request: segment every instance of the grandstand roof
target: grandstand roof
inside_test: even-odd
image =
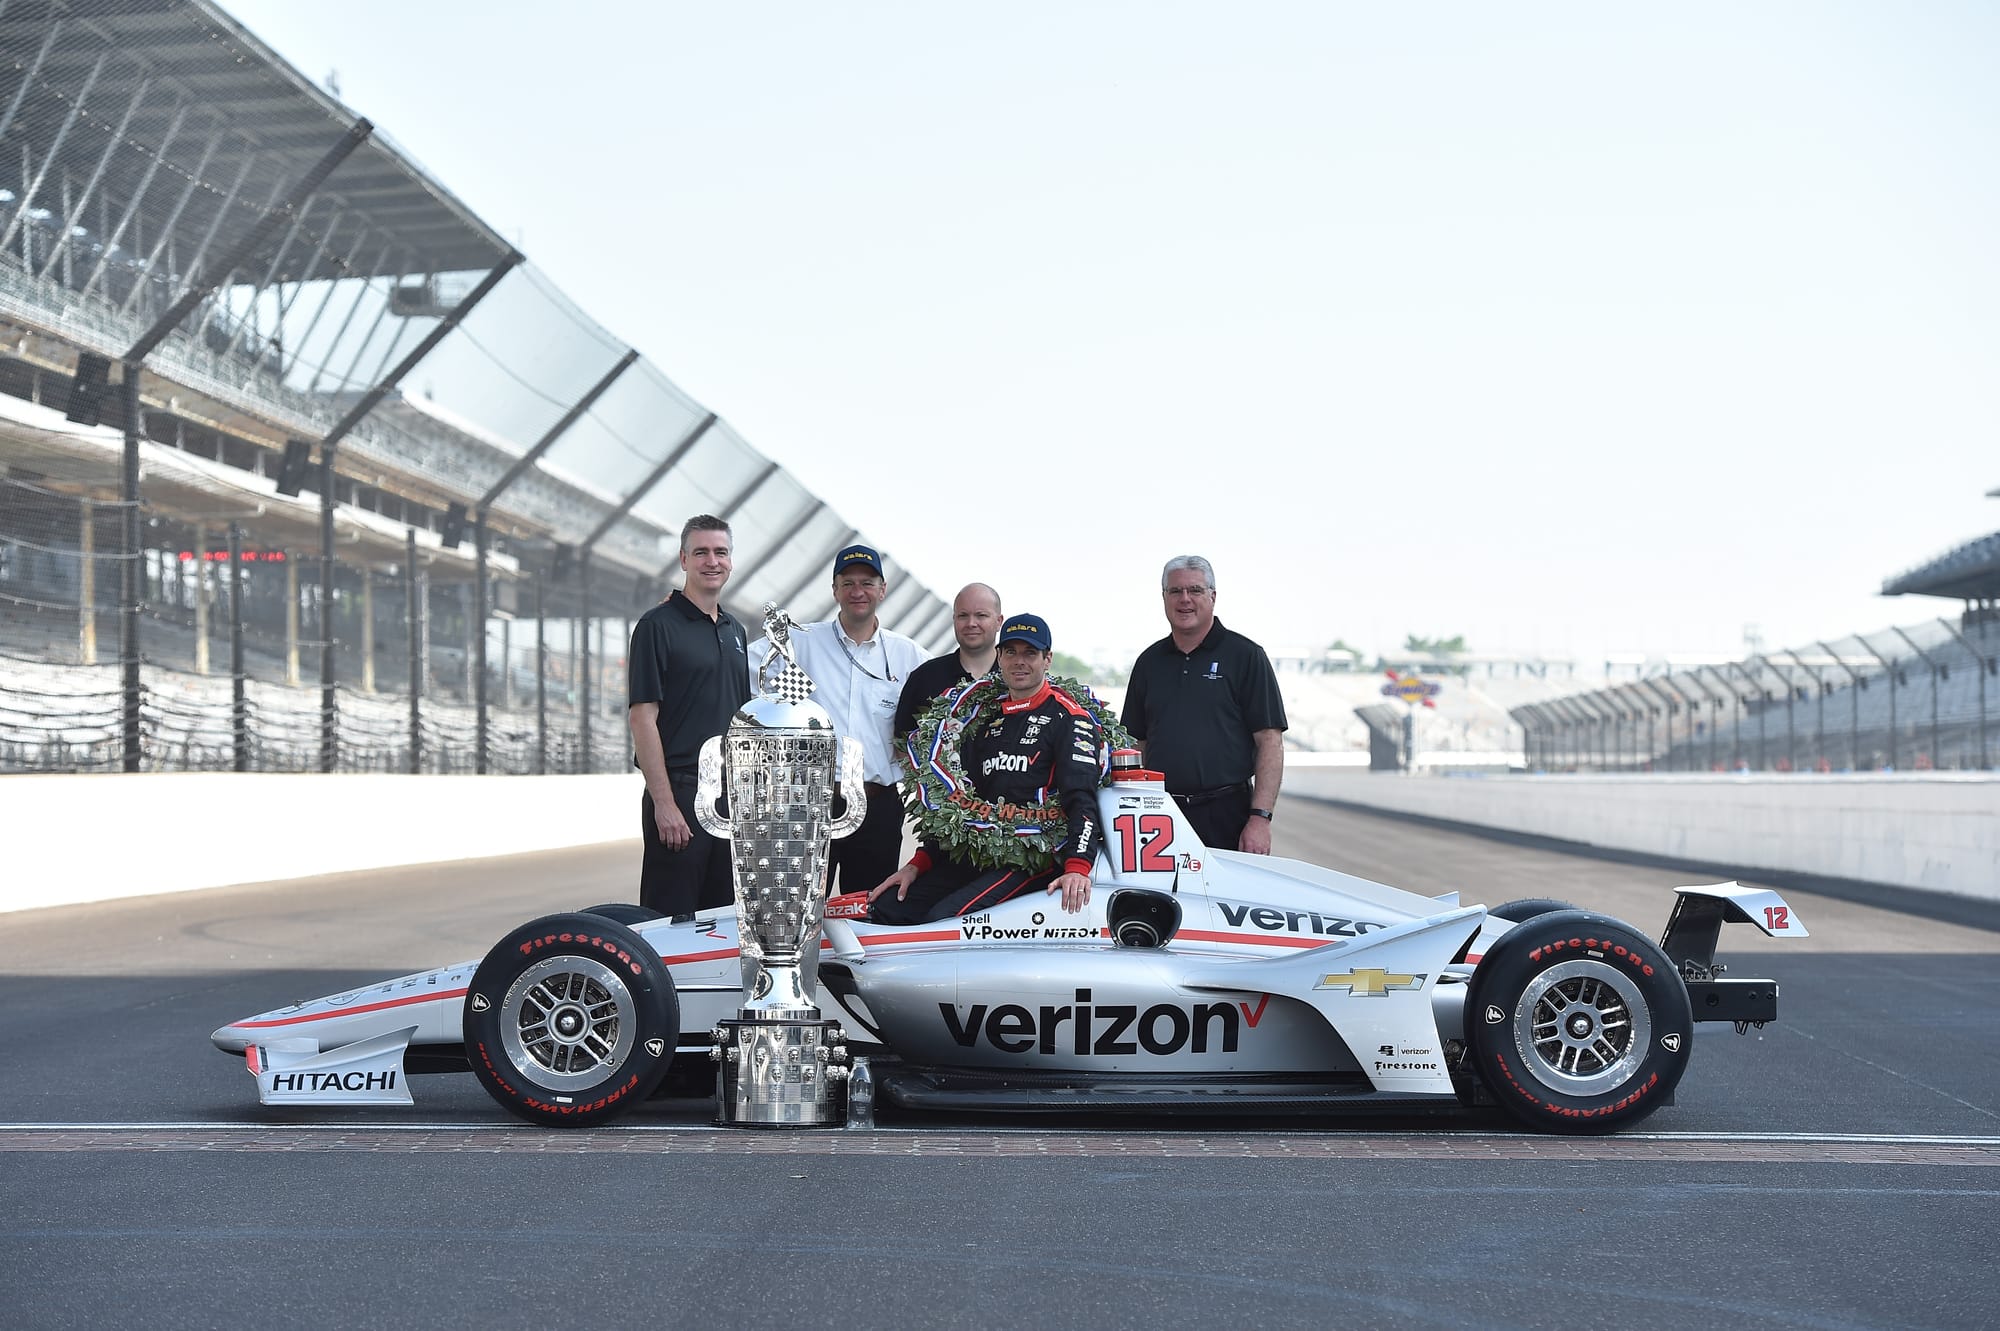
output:
[[[124,231],[125,249],[135,262],[171,231],[169,248],[183,262],[202,251],[220,214],[246,227],[328,153],[360,117],[318,88],[221,10],[204,0],[18,0],[0,10],[0,115],[15,108],[5,132],[15,164],[59,160],[74,179],[86,178],[103,155],[102,190],[119,208],[136,196],[138,210]],[[491,268],[507,244],[382,135],[376,134],[349,156],[317,193],[322,217],[337,218],[330,230],[286,251],[282,227],[242,263],[256,271],[285,260],[302,272],[317,251],[343,256],[346,275],[455,272]],[[61,192],[45,187],[29,203],[33,208],[62,209]],[[182,201],[184,181],[199,183],[190,207]],[[17,197],[29,193],[30,175],[12,183]],[[146,169],[157,156],[161,170],[149,176]]]
[[[2000,531],[1961,545],[1940,556],[1884,581],[1881,592],[1885,595],[1918,594],[1965,600],[2000,599]]]

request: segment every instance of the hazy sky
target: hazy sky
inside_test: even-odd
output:
[[[1051,621],[1058,648],[1117,661],[1160,634],[1159,564],[1189,550],[1218,565],[1221,617],[1272,647],[1463,633],[1476,651],[1736,651],[1750,622],[1774,645],[1956,611],[1956,603],[1877,597],[1882,578],[2000,526],[2000,306],[2000,8],[1987,4],[1386,5],[1382,4],[572,4],[223,0],[251,29],[383,128],[594,314],[944,594],[976,577]]]

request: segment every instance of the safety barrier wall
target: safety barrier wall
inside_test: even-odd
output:
[[[2000,901],[2000,778],[1984,773],[1871,775],[1717,775],[1699,774],[1413,777],[1288,770],[1285,791],[1380,809],[1672,859],[1943,892]]]
[[[22,775],[0,777],[0,911],[631,840],[635,900],[639,868],[640,777],[632,772],[617,775],[522,777],[206,773]]]

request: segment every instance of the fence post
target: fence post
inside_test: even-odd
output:
[[[320,483],[321,487],[320,530],[321,541],[320,558],[319,615],[321,638],[321,747],[320,766],[322,772],[331,773],[337,768],[336,648],[334,630],[335,533],[334,515],[336,477],[333,445],[322,443],[320,450]]]
[[[592,552],[586,547],[579,556],[580,591],[582,599],[582,611],[578,622],[580,641],[580,664],[577,680],[580,703],[579,710],[580,742],[583,773],[594,772],[592,745],[592,713],[593,699],[591,685],[592,663],[590,633],[592,611],[591,582]]]
[[[422,681],[420,584],[417,572],[417,550],[413,527],[406,530],[406,551],[404,577],[408,631],[407,660],[409,679],[409,773],[421,773],[421,707]]]
[[[232,721],[233,769],[238,772],[250,771],[243,617],[244,615],[245,575],[242,558],[243,529],[240,523],[230,522],[228,530],[230,581],[230,665],[232,680]]]
[[[95,615],[96,588],[94,516],[95,505],[87,495],[79,499],[80,513],[79,543],[80,565],[79,660],[82,665],[94,665],[97,661],[97,645]]]
[[[481,506],[474,514],[475,576],[472,598],[477,610],[477,627],[473,631],[473,690],[475,710],[475,774],[486,774],[488,770],[489,723],[488,710],[486,609],[488,596],[488,534],[485,509]]]
[[[125,360],[121,385],[124,429],[121,483],[124,521],[121,633],[122,708],[122,769],[127,772],[138,772],[141,765],[140,713],[141,676],[140,665],[141,544],[142,534],[139,507],[139,444],[142,425],[139,387],[140,367],[138,360]]]
[[[548,770],[548,724],[546,682],[547,653],[544,599],[544,577],[539,572],[535,577],[534,605],[535,621],[537,745],[535,767],[536,775],[546,775]]]

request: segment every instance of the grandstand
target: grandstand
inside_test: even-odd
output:
[[[671,585],[680,523],[699,511],[730,518],[739,555],[728,608],[754,623],[767,599],[810,619],[831,611],[825,568],[834,550],[865,535],[589,316],[374,125],[314,85],[208,0],[52,0],[0,9],[0,770],[134,770],[213,765],[282,770],[599,770],[625,760],[622,656],[630,622]],[[891,558],[885,623],[930,647],[949,639],[949,607]]]

